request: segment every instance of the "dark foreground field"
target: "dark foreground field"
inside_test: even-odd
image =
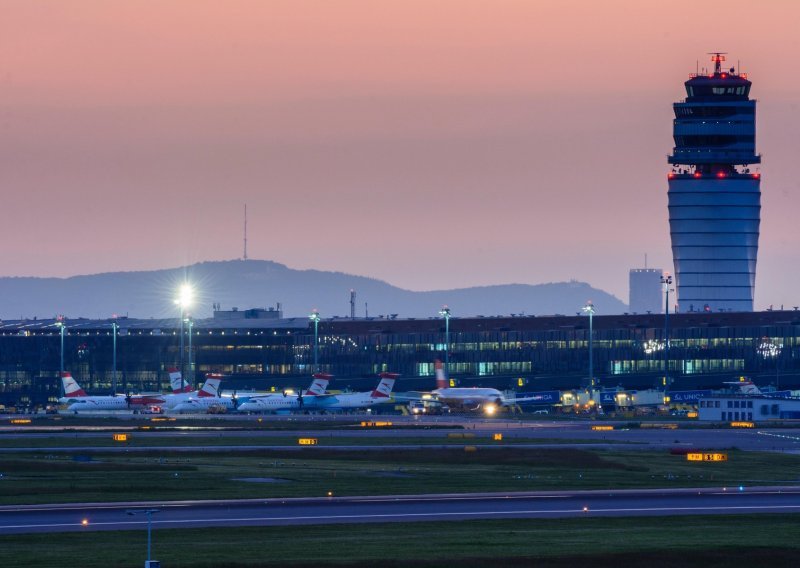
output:
[[[49,455],[19,453],[4,455],[0,464],[0,505],[44,503],[290,497],[314,497],[327,495],[329,491],[338,496],[496,491],[664,488],[714,486],[794,485],[800,483],[800,455],[731,451],[727,462],[689,462],[684,455],[672,455],[667,451],[590,451],[574,449],[525,449],[509,448],[470,452],[460,449],[369,452],[341,452],[323,449],[300,451],[225,452],[208,454],[202,452],[135,454],[105,454],[101,451],[77,455],[67,452]]]
[[[617,568],[622,566],[673,567],[797,567],[800,548],[800,515],[756,515],[724,517],[470,521],[443,523],[392,524],[174,530],[156,529],[153,533],[153,555],[166,568],[244,568],[285,566],[346,567],[386,566],[391,567],[472,566],[510,567],[515,566]],[[0,565],[37,568],[75,566],[88,568],[142,566],[146,548],[146,531],[137,531],[32,535],[0,537]]]

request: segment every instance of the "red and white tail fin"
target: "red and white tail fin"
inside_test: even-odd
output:
[[[85,397],[89,395],[81,388],[69,372],[62,372],[61,375],[62,384],[64,388],[64,393],[66,397]]]
[[[449,387],[447,379],[442,361],[437,359],[434,363],[435,367],[436,385],[437,389],[446,389]]]
[[[740,393],[747,395],[758,395],[762,394],[759,388],[751,381],[747,381],[738,383],[740,388]]]
[[[317,373],[312,376],[312,382],[309,388],[306,390],[305,395],[320,396],[325,394],[330,381],[333,377],[332,375],[325,373]]]
[[[381,379],[377,387],[371,394],[371,398],[381,398],[385,399],[391,397],[391,393],[396,380],[399,375],[395,373],[388,373],[384,372],[379,374]]]
[[[173,393],[175,394],[187,392],[192,392],[192,387],[187,382],[183,380],[181,372],[176,368],[172,367],[168,369],[171,388]]]
[[[725,382],[724,384],[735,386],[739,388],[739,394],[748,395],[759,395],[763,394],[757,386],[750,380],[747,380],[743,379],[736,381]]]
[[[212,374],[208,374],[206,380],[201,388],[198,392],[198,397],[220,397],[220,384],[222,379],[222,375]]]

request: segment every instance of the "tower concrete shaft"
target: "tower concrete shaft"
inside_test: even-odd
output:
[[[760,219],[760,172],[751,171],[750,165],[760,163],[760,156],[755,153],[755,101],[749,99],[751,82],[734,68],[723,70],[724,53],[714,53],[714,72],[694,75],[685,83],[687,98],[674,104],[674,150],[668,161],[674,168],[669,175],[668,205],[678,309],[682,311],[753,311]]]

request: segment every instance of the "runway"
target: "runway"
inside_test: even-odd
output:
[[[159,509],[152,516],[153,529],[246,526],[273,526],[348,523],[450,521],[478,519],[600,517],[694,515],[747,515],[761,513],[800,513],[800,489],[789,487],[761,487],[757,488],[711,488],[662,490],[555,492],[368,497],[166,502],[16,506],[0,507],[0,534],[125,530],[142,529],[147,523],[146,515],[130,515],[130,510]]]

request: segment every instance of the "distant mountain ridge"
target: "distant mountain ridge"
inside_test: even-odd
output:
[[[219,303],[223,309],[265,307],[281,303],[286,317],[304,317],[315,307],[324,318],[350,315],[350,289],[357,292],[356,315],[363,318],[367,307],[370,316],[397,314],[399,318],[435,316],[444,303],[450,307],[454,317],[508,315],[574,314],[591,298],[599,314],[623,313],[628,307],[611,294],[577,281],[533,285],[511,284],[419,292],[402,289],[377,279],[338,272],[292,269],[280,263],[262,260],[203,261],[187,267],[149,271],[105,273],[64,278],[0,277],[0,317],[4,319],[49,318],[61,313],[68,317],[107,318],[115,314],[141,318],[175,317],[177,310],[174,303],[178,287],[184,281],[192,282],[197,292],[196,304],[192,312],[195,317],[210,317],[213,303]]]

